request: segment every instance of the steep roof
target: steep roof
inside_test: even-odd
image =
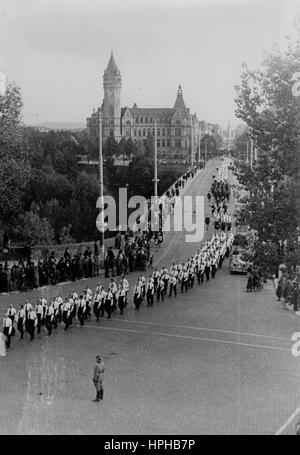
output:
[[[174,108],[181,118],[182,117],[187,117],[188,115],[187,111],[183,97],[183,94],[181,86],[179,85],[177,96],[174,106]]]
[[[120,75],[120,72],[116,64],[113,54],[112,50],[111,52],[111,56],[109,62],[105,71],[104,70],[104,75],[107,76],[113,76],[117,74]]]

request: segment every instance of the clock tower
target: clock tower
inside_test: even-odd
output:
[[[118,142],[121,138],[121,74],[114,59],[113,52],[111,52],[111,56],[107,67],[104,73],[103,79],[104,97],[102,111],[103,121],[103,138],[114,137]]]

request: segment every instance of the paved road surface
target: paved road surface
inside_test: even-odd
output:
[[[149,309],[143,304],[138,313],[130,304],[123,317],[115,313],[111,320],[91,321],[84,327],[74,327],[66,333],[60,329],[48,338],[44,333],[31,343],[27,338],[20,341],[13,337],[11,350],[6,357],[0,357],[0,434],[276,434],[293,434],[293,426],[298,417],[300,401],[300,357],[291,356],[292,334],[300,330],[299,319],[276,302],[270,283],[259,293],[245,293],[245,276],[230,276],[227,261],[214,279],[201,286],[196,285],[186,295],[168,298]],[[183,234],[169,233],[157,257],[158,266],[170,264],[174,258],[189,256],[198,246],[191,244],[181,244]],[[95,353],[101,353],[106,363],[104,402],[93,404],[94,390],[91,379]],[[197,177],[188,190],[188,194],[206,194],[216,164],[210,162],[208,167]],[[60,290],[64,294],[74,286],[81,291],[88,283],[93,289],[99,280],[91,279],[43,291],[48,297]],[[1,316],[10,301],[16,305],[24,300],[24,293],[0,297]],[[26,298],[32,299],[38,297],[41,291],[26,292]],[[136,278],[137,273],[130,275],[130,281]]]

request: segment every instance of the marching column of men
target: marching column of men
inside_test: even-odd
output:
[[[77,317],[80,326],[84,326],[86,320],[90,318],[93,311],[97,322],[106,315],[109,320],[118,307],[121,315],[122,315],[127,304],[129,288],[129,283],[123,275],[118,286],[114,279],[111,279],[107,291],[100,283],[96,288],[94,295],[88,287],[79,296],[74,289],[71,294],[64,299],[60,296],[55,297],[49,302],[44,298],[38,299],[35,308],[26,300],[25,306],[21,305],[17,312],[11,304],[3,320],[3,332],[6,337],[6,346],[10,347],[11,339],[14,329],[14,323],[17,322],[17,329],[20,334],[20,339],[24,338],[24,332],[28,333],[31,340],[35,340],[35,333],[41,333],[41,327],[44,326],[50,336],[53,330],[57,328],[59,323],[64,323],[64,330],[68,330],[73,324],[73,319]],[[170,268],[162,267],[159,271],[156,267],[147,279],[143,275],[139,276],[133,290],[133,302],[136,310],[139,310],[144,298],[149,306],[153,306],[155,295],[157,302],[164,301],[165,297],[177,297],[178,286],[182,294],[193,288],[195,277],[200,286],[205,282],[215,278],[218,268],[221,268],[224,258],[228,258],[233,241],[233,234],[226,235],[222,232],[215,234],[200,247],[195,254],[183,262],[173,263]]]
[[[87,286],[83,293],[78,295],[75,289],[64,300],[60,295],[52,298],[50,303],[44,298],[38,299],[35,308],[26,300],[25,306],[21,305],[18,311],[10,305],[3,320],[3,332],[6,338],[6,347],[10,348],[11,338],[15,331],[13,323],[17,322],[17,329],[20,334],[20,339],[24,338],[24,332],[28,333],[32,341],[35,337],[35,331],[40,334],[43,325],[46,329],[50,337],[52,330],[57,328],[59,323],[63,322],[66,332],[73,324],[73,319],[77,317],[81,327],[90,319],[93,311],[97,322],[107,314],[107,319],[111,319],[111,314],[116,311],[118,306],[121,316],[127,304],[129,289],[129,283],[123,274],[118,286],[112,277],[106,291],[100,283],[96,288],[94,296],[91,289]],[[133,301],[136,311],[140,309],[143,299],[146,300],[148,306],[153,306],[155,295],[157,302],[164,301],[165,296],[176,298],[178,287],[182,294],[193,288],[195,276],[199,285],[216,277],[217,270],[221,268],[224,258],[228,258],[235,236],[230,232],[216,232],[212,237],[199,247],[195,254],[183,262],[173,263],[170,268],[162,267],[159,271],[156,267],[147,279],[142,274],[138,277],[133,290]],[[227,182],[227,161],[218,170],[216,182]],[[219,192],[220,200],[224,196]]]

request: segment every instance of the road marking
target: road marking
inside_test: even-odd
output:
[[[208,341],[225,344],[231,344],[244,346],[248,347],[252,347],[280,351],[285,351],[290,352],[290,349],[283,348],[279,347],[275,347],[263,345],[251,344],[238,342],[234,341],[222,340],[213,339],[202,337],[195,337],[182,335],[170,334],[159,332],[152,331],[150,332],[146,332],[142,330],[123,329],[119,328],[111,327],[98,326],[86,325],[85,328],[91,328],[109,330],[114,330],[126,332],[131,332],[142,333],[146,335],[156,335],[168,337],[180,338],[201,341]]]
[[[131,323],[136,323],[152,325],[158,325],[168,327],[180,328],[196,330],[207,331],[226,333],[241,335],[257,337],[273,339],[276,339],[284,341],[290,341],[290,338],[280,337],[265,335],[242,332],[227,330],[210,328],[180,325],[175,325],[166,323],[162,323],[149,321],[138,321],[123,319],[119,318],[121,319],[114,319],[114,321],[126,322]]]
[[[290,424],[300,412],[300,406],[296,408],[296,409],[286,421],[275,433],[275,435],[281,435],[284,431]]]

